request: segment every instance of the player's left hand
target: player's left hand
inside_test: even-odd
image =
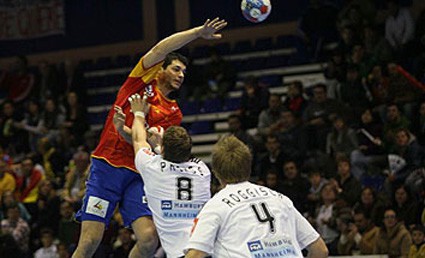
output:
[[[125,124],[125,120],[126,116],[122,110],[122,108],[118,106],[114,106],[114,110],[115,112],[113,118],[113,123],[117,130],[122,128]]]
[[[145,93],[142,98],[138,93],[134,94],[127,99],[129,100],[131,107],[131,111],[134,113],[139,111],[140,112],[144,112],[142,113],[147,114],[149,111],[150,106],[148,102],[147,101],[147,96]]]
[[[207,19],[204,24],[200,28],[198,33],[201,38],[208,39],[219,39],[223,36],[217,32],[227,26],[227,22],[223,19],[221,21],[218,17],[212,20],[208,19]]]

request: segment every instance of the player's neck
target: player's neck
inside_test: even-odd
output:
[[[168,97],[168,96],[173,90],[170,86],[165,83],[162,83],[158,82],[157,86],[159,90],[162,94],[164,96]]]

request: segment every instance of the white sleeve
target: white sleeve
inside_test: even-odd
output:
[[[185,249],[186,253],[189,249],[193,249],[201,251],[211,255],[213,254],[215,239],[221,224],[221,220],[219,215],[217,212],[217,207],[211,207],[214,205],[207,205],[211,202],[207,202],[207,204],[203,208],[196,218],[193,226],[192,231],[188,244]]]
[[[144,148],[139,149],[135,157],[135,166],[139,173],[141,173],[146,170],[146,168],[152,161],[156,155],[152,152],[150,148],[148,148],[144,147]]]
[[[319,234],[312,226],[300,213],[293,205],[292,209],[294,214],[296,226],[296,232],[297,240],[301,249],[303,249],[318,239],[320,235]]]

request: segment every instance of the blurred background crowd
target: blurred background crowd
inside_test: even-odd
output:
[[[323,62],[324,82],[307,85],[297,79],[286,86],[285,94],[271,93],[267,83],[258,77],[250,76],[238,82],[238,67],[223,58],[219,49],[210,46],[207,65],[189,65],[189,75],[179,98],[181,105],[218,99],[218,105],[224,105],[229,92],[235,90],[243,91],[239,103],[227,119],[228,133],[233,134],[249,146],[254,157],[251,180],[285,194],[323,237],[332,255],[373,254],[387,254],[391,257],[425,257],[425,212],[424,208],[425,180],[425,11],[413,16],[409,4],[393,0],[381,1],[356,0],[348,1],[329,1],[311,0],[299,22],[298,35],[311,63]],[[100,131],[91,129],[87,115],[88,97],[83,66],[60,59],[58,63],[40,62],[37,67],[29,67],[25,56],[17,56],[9,69],[3,68],[0,78],[0,88],[4,90],[0,113],[0,257],[8,257],[12,253],[21,257],[70,257],[79,237],[79,225],[73,219],[74,213],[80,208],[90,165],[90,154],[96,146]],[[134,242],[131,229],[123,228],[118,211],[105,236],[95,257],[126,257]],[[335,40],[331,48],[324,47],[330,38]],[[213,194],[219,188],[215,179],[212,185]]]

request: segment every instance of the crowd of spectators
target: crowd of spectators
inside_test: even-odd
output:
[[[270,94],[268,88],[255,77],[246,78],[239,110],[228,118],[229,132],[235,135],[249,146],[254,156],[252,180],[285,194],[320,233],[328,246],[331,255],[376,254],[388,254],[392,257],[423,257],[425,250],[424,237],[425,153],[425,58],[425,11],[414,19],[409,10],[409,6],[400,6],[397,1],[391,0],[375,5],[371,1],[353,0],[347,2],[339,13],[326,1],[312,1],[301,27],[304,31],[307,45],[315,43],[313,58],[325,57],[327,64],[323,71],[326,81],[308,87],[298,80],[288,85],[286,95]],[[29,71],[25,57],[18,57],[12,67],[0,76],[0,87],[8,99],[2,103],[0,122],[0,257],[69,257],[76,245],[79,235],[79,225],[73,219],[74,213],[80,208],[85,189],[85,181],[90,163],[90,153],[96,145],[98,133],[89,130],[86,114],[87,99],[81,71],[67,61],[60,67],[41,61],[37,74]],[[189,94],[201,99],[216,97],[224,101],[227,92],[235,86],[235,70],[212,50],[210,64],[206,66],[200,78],[191,78],[192,82],[203,86]],[[127,257],[135,242],[130,229],[123,228],[118,211],[109,226],[95,257]],[[340,42],[327,55],[323,45],[324,40],[334,29]],[[311,23],[325,14],[327,18],[318,24]],[[213,193],[218,185],[213,185]]]

